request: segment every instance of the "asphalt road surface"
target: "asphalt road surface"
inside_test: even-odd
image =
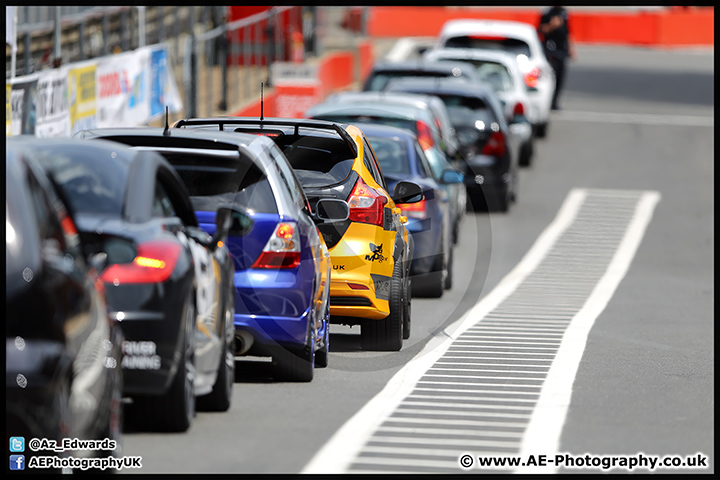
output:
[[[705,455],[707,467],[655,471],[714,473],[714,198],[714,66],[712,50],[674,50],[579,46],[577,58],[570,63],[559,112],[553,112],[547,138],[537,141],[533,166],[520,172],[518,200],[507,214],[467,214],[454,257],[454,287],[439,299],[412,299],[412,335],[399,353],[362,352],[357,328],[332,326],[329,367],[317,370],[313,382],[304,384],[274,382],[266,362],[238,362],[232,409],[225,413],[198,413],[189,431],[183,434],[147,433],[140,426],[124,434],[122,455],[141,455],[143,468],[122,473],[290,473],[324,471],[473,473],[478,465],[460,467],[460,456],[526,455],[559,453],[594,456],[576,464],[607,456],[630,458]],[[500,337],[515,338],[517,331],[531,336],[505,347],[499,338],[493,360],[477,361],[472,349],[493,328]],[[454,360],[430,364],[443,344]],[[558,464],[548,466],[558,471],[600,473],[601,467],[583,471]],[[469,326],[471,340],[457,339],[458,332]],[[511,360],[512,352],[530,352],[523,360]],[[457,377],[457,365],[469,374]],[[516,333],[502,325],[518,324]]]

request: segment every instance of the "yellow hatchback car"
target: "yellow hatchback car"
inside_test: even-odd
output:
[[[314,211],[318,199],[337,198],[346,201],[351,209],[346,221],[317,225],[329,249],[332,265],[330,288],[330,323],[361,326],[362,349],[379,350],[401,350],[403,339],[409,338],[411,314],[411,289],[409,273],[413,250],[412,240],[405,226],[406,221],[396,203],[416,203],[424,197],[419,185],[409,182],[399,182],[391,195],[371,146],[362,131],[357,126],[326,121],[283,118],[220,117],[182,120],[175,123],[176,128],[208,128],[269,136],[279,146],[289,161]]]

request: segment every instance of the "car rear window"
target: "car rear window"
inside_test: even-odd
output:
[[[285,135],[273,139],[283,152],[292,167],[297,178],[303,188],[324,187],[342,182],[349,174],[355,159],[348,156],[348,148],[343,139],[308,135]]]
[[[514,83],[511,72],[503,65],[499,63],[490,61],[473,60],[472,62],[476,67],[476,71],[478,78],[482,81],[489,83],[496,92],[512,91]]]
[[[398,137],[381,137],[367,136],[370,143],[382,170],[383,174],[391,174],[408,175],[411,173],[408,154],[405,141]]]
[[[73,211],[77,213],[106,214],[121,215],[123,206],[126,180],[132,153],[125,151],[125,147],[111,153],[105,148],[97,148],[87,141],[81,148],[78,144],[66,145],[53,145],[49,147],[37,146],[38,158],[44,168],[49,168],[54,178],[67,197]]]
[[[214,211],[222,204],[233,203],[244,208],[250,213],[278,213],[277,207],[272,188],[266,175],[258,165],[239,156],[229,158],[224,156],[161,152],[174,167],[188,189],[193,208],[202,211]]]
[[[444,48],[466,48],[477,49],[498,50],[512,53],[516,55],[523,54],[531,58],[531,53],[529,45],[522,40],[511,38],[504,38],[476,35],[464,36],[451,37],[446,40]]]
[[[314,117],[314,118],[326,120],[343,123],[369,123],[386,125],[408,129],[417,135],[417,126],[416,121],[409,119],[393,117],[389,117],[378,115],[346,115],[322,114]]]

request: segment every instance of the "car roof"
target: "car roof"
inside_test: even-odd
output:
[[[406,129],[388,125],[372,123],[367,123],[359,122],[354,124],[363,131],[366,136],[388,136],[386,137],[396,136],[411,141],[417,138],[415,133]]]
[[[351,104],[360,103],[365,104],[376,103],[384,105],[404,105],[424,109],[429,107],[429,100],[426,95],[396,92],[390,93],[387,92],[367,91],[365,92],[342,92],[333,94],[326,98],[323,104],[333,104],[338,103]]]
[[[439,35],[440,39],[452,36],[465,35],[474,33],[497,34],[503,34],[522,39],[529,40],[534,37],[537,41],[537,32],[534,26],[528,23],[514,21],[482,19],[454,19],[446,22],[443,26]]]
[[[472,64],[465,62],[453,60],[445,60],[429,61],[422,59],[397,62],[383,61],[376,62],[373,67],[370,75],[386,72],[426,72],[451,73],[456,76],[464,75],[474,77],[474,70]],[[454,69],[460,69],[459,75],[454,72]]]
[[[495,95],[493,89],[488,85],[484,83],[471,83],[463,82],[453,78],[430,79],[426,78],[399,78],[391,81],[388,86],[391,92],[407,90],[410,91],[427,92],[427,95],[434,95],[429,92],[443,92],[457,94],[465,96],[479,96],[484,98]]]
[[[485,49],[463,48],[440,48],[427,50],[423,55],[430,61],[443,60],[446,58],[452,58],[472,60],[488,60],[513,66],[517,63],[516,55],[506,51]]]
[[[186,130],[180,129],[170,128],[167,135],[164,134],[164,128],[158,127],[127,127],[125,128],[98,128],[85,130],[78,133],[76,138],[87,138],[96,136],[109,137],[124,137],[128,136],[139,137],[166,137],[187,139],[193,141],[208,142],[208,146],[219,142],[232,145],[236,147],[241,146],[246,147],[262,138],[256,135],[246,134],[240,134],[224,132],[208,129],[190,129]],[[203,143],[198,143],[198,148],[202,148]]]

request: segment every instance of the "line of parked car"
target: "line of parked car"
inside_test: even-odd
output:
[[[7,314],[6,329],[7,429],[10,434],[41,438],[119,439],[125,413],[145,428],[180,432],[189,429],[197,409],[227,411],[231,404],[237,356],[271,356],[276,380],[311,382],[316,367],[328,366],[331,324],[359,325],[362,349],[399,351],[411,332],[411,301],[414,296],[439,297],[453,285],[453,252],[465,211],[471,207],[506,211],[517,196],[517,167],[531,165],[534,138],[546,135],[552,78],[533,28],[512,22],[452,21],[443,28],[436,45],[421,62],[377,63],[361,92],[337,93],[309,109],[303,119],[230,117],[184,119],[164,128],[91,129],[68,139],[9,138],[6,147],[6,212]]]

